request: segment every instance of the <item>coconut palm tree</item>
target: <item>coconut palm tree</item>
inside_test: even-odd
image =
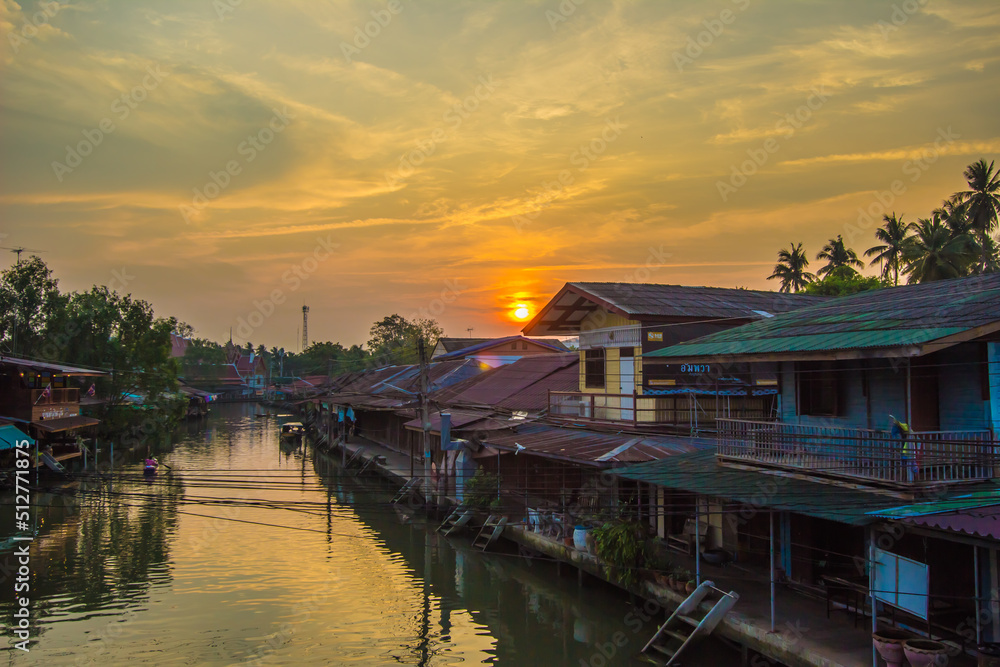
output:
[[[891,215],[883,215],[884,225],[876,230],[875,235],[877,241],[882,241],[881,245],[873,246],[864,252],[865,257],[874,257],[869,265],[881,264],[882,270],[882,278],[888,278],[891,271],[894,285],[898,285],[900,264],[903,252],[911,226],[902,221],[902,216],[897,217],[894,211]]]
[[[902,258],[906,265],[905,269],[909,276],[908,283],[920,283],[965,276],[976,261],[976,244],[965,234],[956,234],[936,215],[933,219],[920,219],[912,225],[913,233],[906,245]]]
[[[806,271],[809,261],[800,243],[790,243],[789,249],[781,249],[778,253],[778,262],[775,266],[773,273],[767,279],[781,279],[780,292],[797,292],[816,279],[815,275]]]
[[[990,244],[988,240],[998,225],[998,214],[1000,214],[1000,171],[995,172],[993,160],[988,166],[984,158],[968,166],[964,173],[970,189],[955,194],[953,198],[957,203],[966,204],[970,223],[980,249],[980,260],[978,272],[986,272],[989,261],[989,250]]]
[[[852,268],[855,266],[860,267],[864,266],[863,262],[858,258],[854,250],[846,247],[841,235],[837,235],[836,239],[831,238],[829,241],[817,255],[816,259],[825,259],[828,263],[817,271],[817,275],[824,275],[829,273],[839,267],[845,267]]]

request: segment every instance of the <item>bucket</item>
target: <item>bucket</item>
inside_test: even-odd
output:
[[[574,546],[578,551],[587,552],[586,536],[591,529],[584,526],[578,526],[575,527],[573,535]]]

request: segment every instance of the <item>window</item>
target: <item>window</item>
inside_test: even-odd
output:
[[[526,341],[522,341],[521,344],[521,348],[522,350],[526,350],[528,349],[528,345]]]
[[[802,415],[823,416],[836,416],[840,414],[841,402],[840,396],[841,390],[841,384],[838,373],[834,368],[833,362],[803,362],[798,364],[799,404],[798,413]]]
[[[605,386],[605,356],[604,349],[584,350],[585,386],[587,388],[596,388],[603,389]]]

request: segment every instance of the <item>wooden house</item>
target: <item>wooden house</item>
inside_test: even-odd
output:
[[[492,339],[478,339],[444,338],[438,340],[432,355],[432,361],[444,361],[460,359],[474,359],[492,368],[515,362],[523,357],[542,354],[550,354],[569,351],[559,339],[533,339],[517,335]]]
[[[737,415],[770,418],[775,406],[773,378],[722,378],[710,387],[692,380],[690,369],[662,365],[652,368],[644,366],[643,359],[650,353],[690,339],[725,330],[823,301],[820,297],[738,289],[649,284],[613,283],[567,283],[523,329],[525,335],[579,335],[580,376],[578,390],[551,394],[550,416],[647,428],[653,426],[676,427],[695,430],[715,420],[716,415]],[[769,390],[753,391],[751,386],[767,386]]]

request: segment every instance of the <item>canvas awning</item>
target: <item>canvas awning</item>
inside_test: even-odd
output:
[[[18,442],[28,441],[29,445],[34,446],[35,441],[15,426],[8,424],[0,426],[0,451],[16,448]]]

